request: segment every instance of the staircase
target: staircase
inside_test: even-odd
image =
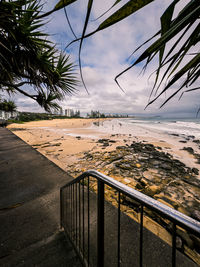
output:
[[[189,248],[185,242],[184,235],[192,238],[192,236],[200,238],[200,223],[193,219],[129,187],[113,179],[94,170],[90,170],[85,172],[77,178],[63,186],[60,191],[61,207],[61,225],[73,244],[82,261],[85,266],[96,266],[100,267],[107,266],[123,266],[127,267],[136,266],[147,266],[151,267],[164,266],[174,266],[188,267],[199,266],[195,263],[199,261],[199,255],[193,248]],[[106,201],[106,190],[113,190],[113,199],[112,204]],[[122,210],[124,197],[129,205],[129,217]],[[181,248],[178,243],[182,242]]]

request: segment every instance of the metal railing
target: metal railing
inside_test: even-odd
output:
[[[181,213],[142,193],[131,188],[112,178],[102,174],[94,170],[89,170],[84,173],[61,188],[60,191],[61,225],[74,246],[75,249],[82,260],[83,265],[88,266],[93,266],[94,262],[99,267],[105,266],[104,258],[105,250],[104,246],[105,240],[105,201],[105,185],[111,187],[115,192],[117,196],[116,218],[117,222],[117,246],[116,244],[117,254],[116,265],[121,267],[121,246],[120,242],[121,236],[121,223],[122,213],[121,209],[122,197],[125,196],[139,203],[139,221],[138,228],[139,234],[138,257],[137,262],[139,263],[132,266],[144,266],[143,261],[144,255],[143,251],[144,241],[144,215],[146,212],[146,208],[150,210],[171,224],[172,243],[170,248],[171,252],[171,266],[175,267],[177,251],[176,244],[177,232],[180,228],[194,235],[198,238],[200,237],[200,223],[197,221]],[[97,181],[97,194],[92,194],[90,189],[91,179],[95,178]],[[96,195],[97,206],[93,203],[95,200]],[[94,225],[97,230],[95,235],[94,230]],[[94,252],[94,248],[96,245],[96,255]],[[96,262],[91,259],[96,257]],[[95,212],[95,206],[97,207]],[[91,249],[93,250],[91,254]]]

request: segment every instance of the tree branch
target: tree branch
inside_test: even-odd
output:
[[[32,82],[25,81],[17,84],[15,84],[15,86],[20,87],[24,85],[25,84],[32,84]]]
[[[4,86],[12,87],[17,91],[26,96],[33,99],[34,100],[36,100],[36,96],[32,95],[29,94],[19,88],[19,86],[21,86],[26,82],[24,82],[17,84],[12,84],[4,82],[2,82],[0,83]]]

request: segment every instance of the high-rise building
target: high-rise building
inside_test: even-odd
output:
[[[73,116],[74,113],[72,109],[65,109],[65,116],[69,117]]]

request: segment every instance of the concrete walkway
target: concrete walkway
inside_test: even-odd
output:
[[[53,163],[13,134],[8,130],[4,128],[0,128],[0,266],[46,266],[50,267],[57,266],[81,266],[80,262],[71,245],[60,230],[59,219],[60,215],[59,198],[59,188],[72,179],[72,178]]]

